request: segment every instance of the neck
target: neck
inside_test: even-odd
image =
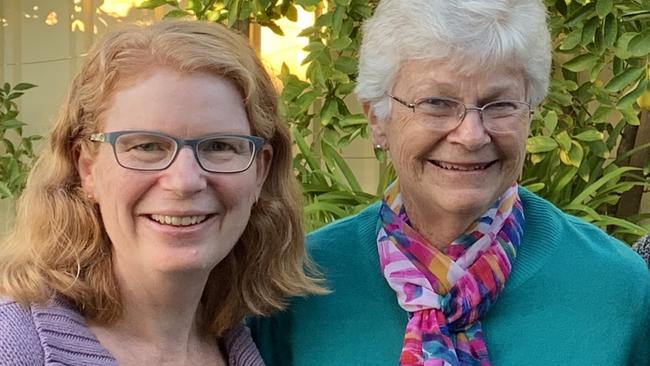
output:
[[[401,192],[408,217],[412,227],[426,239],[428,243],[440,250],[443,250],[462,234],[466,231],[469,226],[484,213],[487,208],[480,210],[468,211],[450,212],[446,211],[438,207],[430,207],[421,202],[414,202],[408,194]]]
[[[208,351],[218,352],[216,337],[207,337],[201,334],[197,325],[197,318],[201,296],[209,274],[197,274],[125,273],[121,271],[116,262],[114,268],[124,308],[121,316],[114,324],[104,325],[90,325],[104,347],[108,349],[121,364],[138,364],[138,359],[155,360],[159,364],[189,364],[193,354],[204,353]]]
[[[426,238],[428,242],[439,250],[443,250],[462,234],[466,231],[469,226],[476,218],[468,219],[464,217],[442,217],[433,218],[432,216],[422,217],[416,212],[412,213],[406,209],[409,215],[409,219],[413,228]]]

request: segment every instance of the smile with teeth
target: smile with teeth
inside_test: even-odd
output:
[[[208,215],[188,216],[179,216],[157,215],[155,214],[150,216],[151,219],[161,224],[167,225],[178,226],[188,226],[198,224],[204,221],[208,218]]]
[[[493,164],[493,162],[478,164],[473,165],[469,164],[458,165],[439,161],[431,160],[430,162],[435,165],[441,168],[446,170],[463,171],[476,171],[483,170],[487,168]]]

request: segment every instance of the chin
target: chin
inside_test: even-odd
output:
[[[446,211],[451,213],[469,215],[477,217],[484,213],[496,200],[499,195],[495,192],[487,192],[483,189],[467,189],[456,192],[449,192],[449,194],[444,194],[441,198],[441,205]]]
[[[207,260],[208,256],[206,253],[200,254],[194,251],[185,255],[178,253],[167,253],[169,255],[159,256],[152,265],[158,272],[165,273],[182,273],[209,272],[224,258],[220,258],[212,260]]]

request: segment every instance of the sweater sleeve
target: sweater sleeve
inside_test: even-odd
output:
[[[13,301],[0,299],[0,365],[7,366],[30,366],[43,365],[44,361],[44,352],[29,310],[22,307]]]

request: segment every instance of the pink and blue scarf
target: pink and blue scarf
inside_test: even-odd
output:
[[[510,273],[522,235],[524,222],[523,208],[517,192],[517,184],[512,186],[479,218],[459,237],[442,251],[428,243],[426,239],[411,226],[399,190],[399,183],[395,182],[386,190],[380,213],[380,228],[377,240],[382,272],[391,288],[397,293],[398,304],[409,314],[400,361],[401,366],[435,366],[490,365],[480,319],[485,315],[504,287]]]

